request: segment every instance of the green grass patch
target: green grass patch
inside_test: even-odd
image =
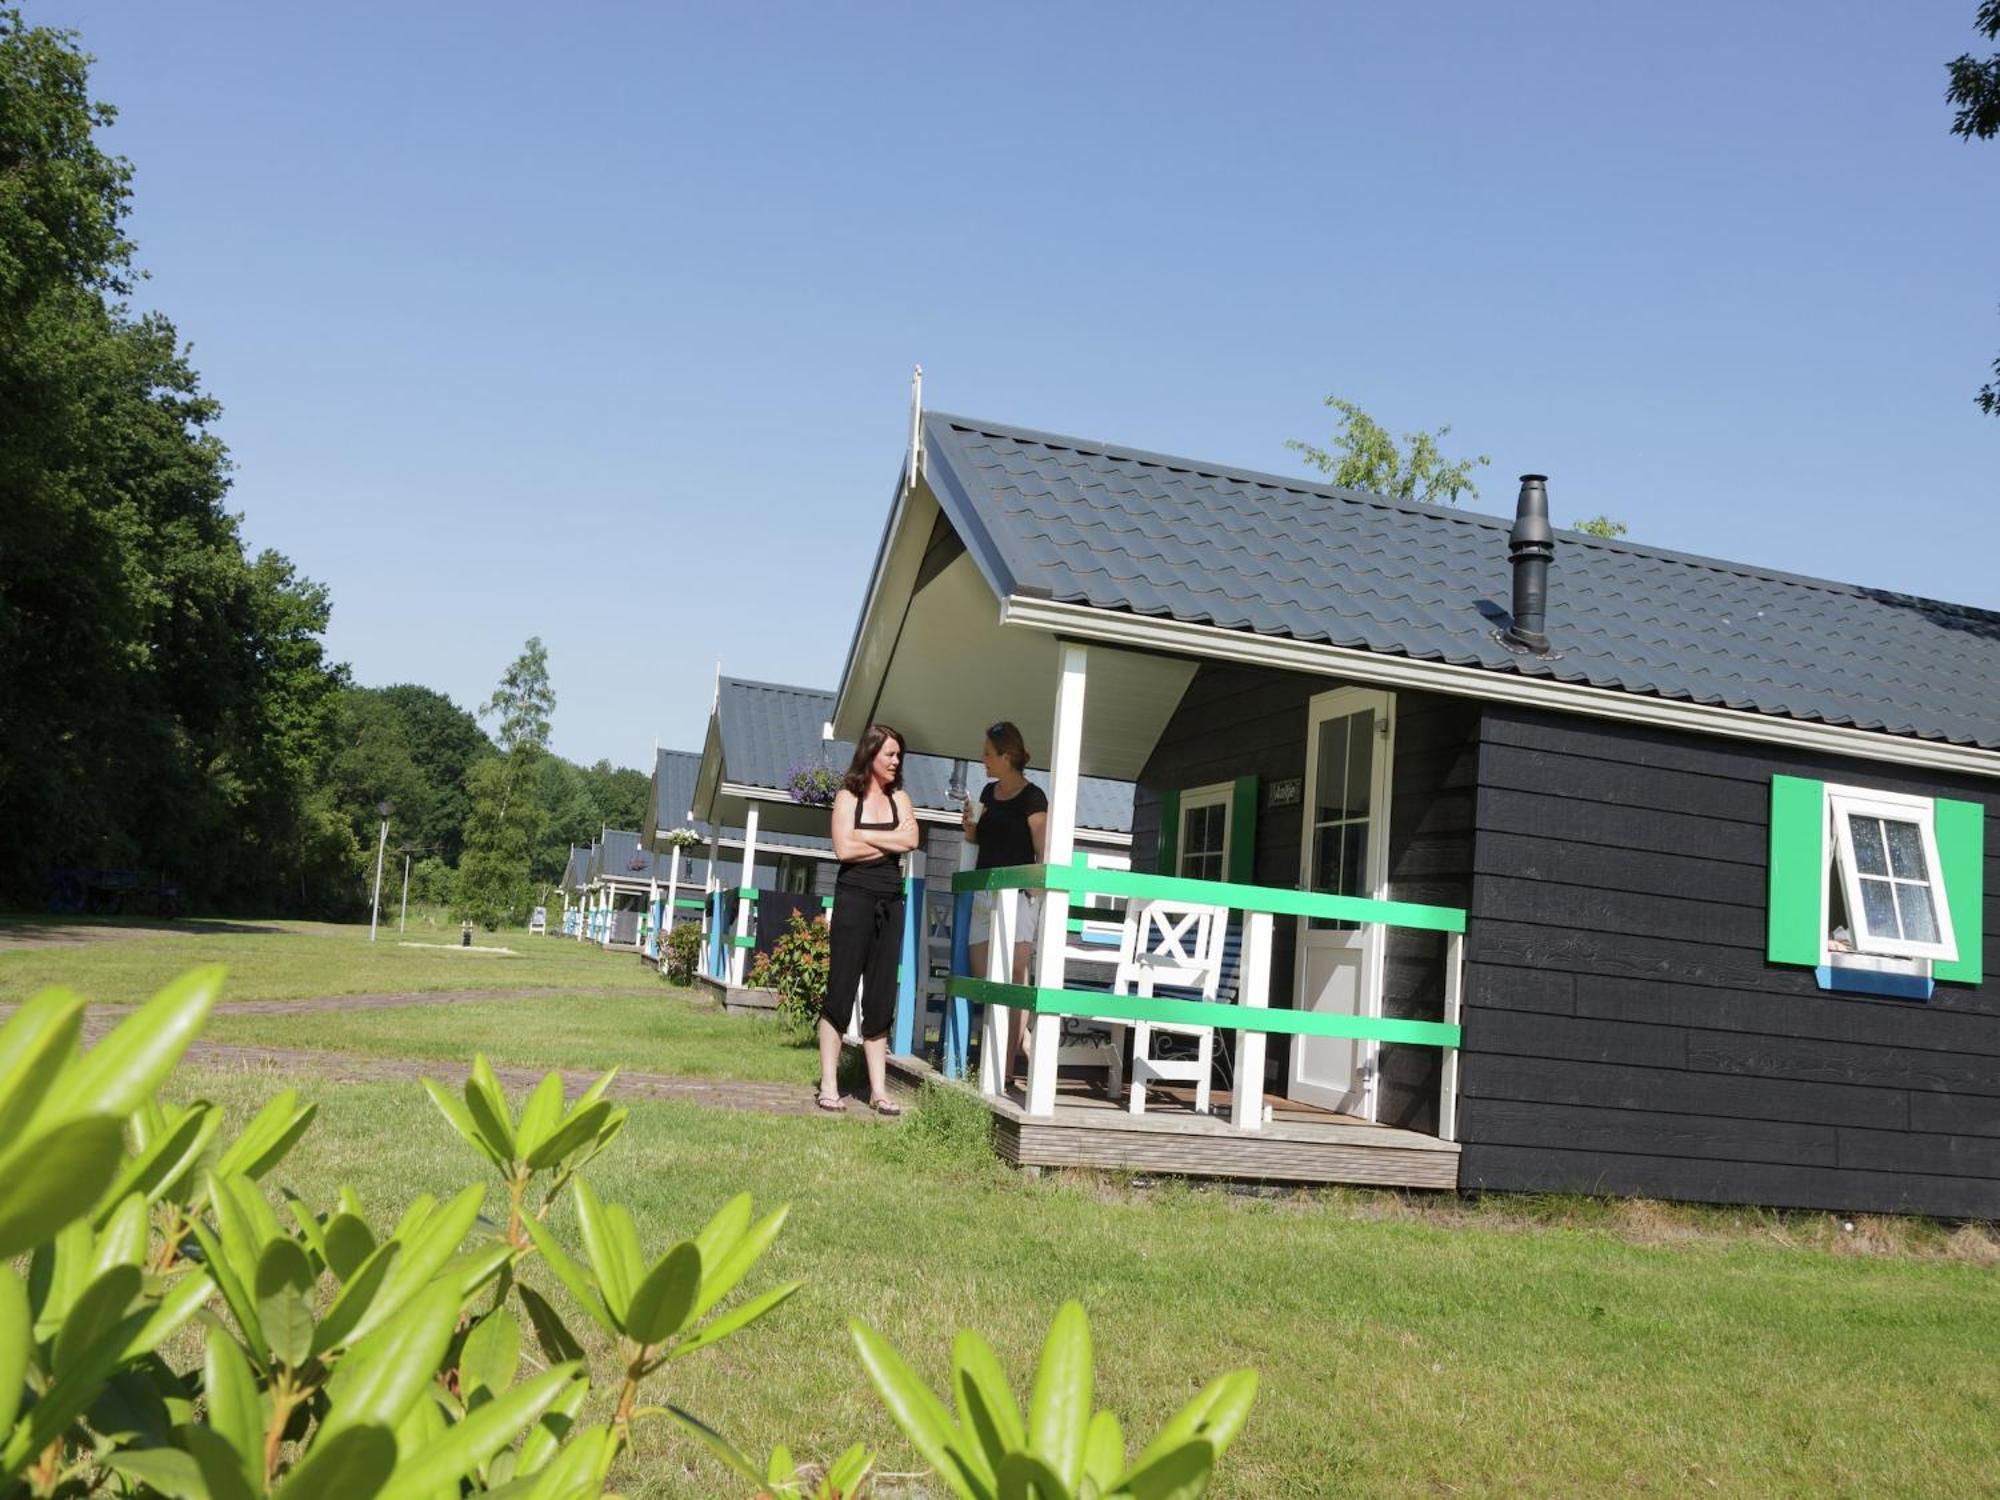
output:
[[[423,1059],[463,1066],[477,1050],[497,1064],[602,1070],[610,1066],[687,1076],[809,1083],[817,1076],[817,1053],[809,1041],[772,1019],[727,1015],[689,990],[673,988],[654,978],[652,991],[633,995],[574,994],[532,999],[342,1011],[335,1002],[306,1014],[217,1013],[203,1032],[209,1039],[228,1043],[322,1049],[374,1056]]]
[[[757,1117],[668,1103],[635,1102],[627,1133],[589,1173],[605,1196],[630,1206],[649,1251],[687,1234],[738,1189],[794,1209],[753,1290],[798,1275],[808,1287],[774,1317],[709,1355],[674,1366],[657,1394],[705,1415],[749,1448],[784,1440],[801,1456],[830,1457],[858,1437],[880,1448],[888,1471],[922,1469],[865,1388],[844,1328],[853,1314],[874,1322],[935,1381],[958,1326],[985,1331],[1018,1382],[1059,1302],[1080,1296],[1096,1330],[1102,1399],[1136,1431],[1153,1429],[1210,1375],[1246,1363],[1263,1372],[1262,1395],[1217,1494],[1268,1497],[1399,1494],[1973,1493],[1991,1489],[2000,1410],[1992,1353],[2000,1344],[2000,1295],[1991,1269],[1944,1256],[1840,1255],[1755,1233],[1640,1237],[1614,1213],[1597,1220],[1542,1202],[1528,1218],[1458,1201],[1347,1192],[1256,1195],[1178,1186],[1154,1192],[1087,1175],[1028,1180],[978,1159],[979,1123],[963,1098],[939,1089],[896,1128],[839,1119]],[[245,1110],[287,1080],[323,1102],[318,1123],[268,1186],[293,1185],[319,1203],[344,1179],[384,1218],[417,1192],[448,1193],[481,1169],[414,1085],[332,1086],[256,1073],[186,1073],[176,1084]],[[730,1494],[718,1468],[689,1444],[652,1427],[615,1485],[633,1498]],[[550,1220],[573,1245],[573,1218],[562,1204]],[[884,1487],[884,1495],[937,1493],[916,1482]]]
[[[405,935],[386,922],[372,944],[365,924],[191,921],[160,924],[12,919],[0,923],[0,1002],[19,1000],[50,984],[65,984],[100,1004],[133,1004],[144,1000],[175,977],[200,964],[223,963],[230,971],[224,1004],[248,1000],[450,990],[549,988],[583,990],[664,988],[656,972],[629,952],[606,952],[593,943],[529,935],[524,929],[474,935],[476,944],[513,950],[506,954],[456,949],[457,930],[413,928]]]

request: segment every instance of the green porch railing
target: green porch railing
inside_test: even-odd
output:
[[[953,876],[959,930],[964,931],[973,894],[984,891],[1040,890],[1141,901],[1164,900],[1232,909],[1246,914],[1238,980],[1239,1004],[1022,984],[955,973],[946,986],[961,1038],[970,1031],[969,1003],[1026,1010],[1030,1014],[1206,1026],[1245,1033],[1238,1074],[1261,1077],[1264,1035],[1289,1034],[1438,1047],[1445,1053],[1439,1136],[1454,1139],[1463,944],[1467,913],[1458,908],[1066,865],[1045,865],[961,872]],[[1270,1008],[1268,1004],[1271,925],[1280,916],[1382,925],[1443,934],[1447,941],[1443,1022]],[[1053,1072],[1037,1087],[1031,1076],[1030,1113],[1053,1111]],[[1261,1122],[1261,1089],[1256,1110],[1248,1109],[1240,1086],[1235,1123],[1249,1129]],[[1065,925],[1073,931],[1083,924],[1072,917]]]

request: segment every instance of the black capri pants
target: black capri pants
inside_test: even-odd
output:
[[[823,1017],[837,1032],[846,1033],[859,992],[861,1011],[861,1036],[870,1040],[887,1035],[893,1024],[896,1004],[897,976],[903,933],[905,902],[903,894],[885,895],[849,886],[837,887],[830,923],[829,983],[822,1010]]]

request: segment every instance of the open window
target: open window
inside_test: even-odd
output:
[[[1981,937],[1984,808],[1976,803],[1928,798],[1779,776],[1773,782],[1771,838],[1769,956],[1772,962],[1812,966],[1822,988],[1927,999],[1933,981],[1979,984],[1983,960]]]
[[[1912,960],[1954,960],[1958,956],[1937,848],[1931,800],[1828,785],[1823,790],[1830,835],[1826,841],[1837,891],[1829,893],[1828,958],[1849,952]]]

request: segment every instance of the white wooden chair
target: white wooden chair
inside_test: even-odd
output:
[[[1221,981],[1229,916],[1228,908],[1163,900],[1133,904],[1125,924],[1115,988],[1118,993],[1152,997],[1160,987],[1192,992],[1205,1002],[1216,1003]],[[1133,1115],[1144,1113],[1146,1088],[1151,1081],[1193,1081],[1196,1086],[1195,1111],[1209,1114],[1215,1031],[1210,1026],[1134,1021],[1129,1110]],[[1156,1058],[1151,1055],[1155,1033],[1195,1037],[1198,1053],[1194,1061]]]

